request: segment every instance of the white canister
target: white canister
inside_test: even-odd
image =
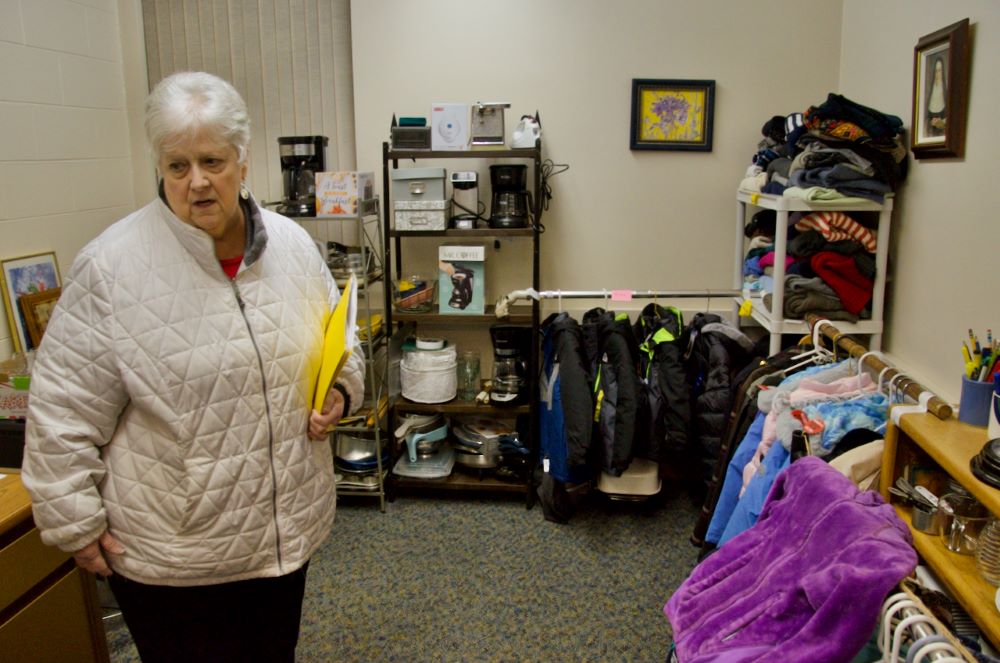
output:
[[[404,352],[400,367],[401,394],[406,399],[420,403],[440,403],[449,401],[455,398],[457,391],[457,381],[456,372],[457,356],[455,346],[447,346],[437,350],[416,350]]]

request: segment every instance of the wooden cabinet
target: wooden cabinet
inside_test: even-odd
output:
[[[909,508],[898,503],[888,490],[898,477],[910,474],[916,469],[921,483],[937,484],[935,492],[940,495],[948,484],[949,479],[959,483],[989,509],[993,515],[1000,517],[1000,491],[978,480],[971,472],[970,460],[978,454],[987,440],[986,429],[963,424],[955,419],[941,420],[930,413],[902,415],[898,426],[890,424],[887,432],[880,487],[883,497],[895,503],[897,513],[909,525],[911,521]],[[915,548],[923,559],[976,622],[986,638],[996,647],[1000,647],[1000,614],[995,603],[997,589],[985,581],[978,572],[974,557],[950,552],[940,537],[913,530],[911,525]]]
[[[109,662],[110,658],[96,595],[95,580],[93,576],[78,569],[69,554],[43,544],[31,518],[30,498],[21,483],[19,475],[13,474],[0,479],[0,659],[12,661],[31,661],[35,663],[66,663]]]

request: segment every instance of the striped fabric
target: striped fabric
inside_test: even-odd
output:
[[[795,224],[795,228],[800,231],[817,230],[828,242],[833,242],[845,240],[854,240],[860,243],[870,252],[876,252],[877,240],[875,231],[869,230],[842,212],[836,211],[827,212],[822,211],[812,213],[803,217]]]

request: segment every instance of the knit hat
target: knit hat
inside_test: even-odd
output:
[[[786,117],[784,127],[785,131],[786,151],[788,156],[793,157],[798,151],[796,144],[798,140],[807,130],[805,126],[802,113],[794,113]]]
[[[785,122],[785,117],[775,115],[762,126],[762,135],[773,140],[776,143],[784,143],[786,139]]]
[[[750,222],[745,226],[744,230],[745,236],[749,238],[759,234],[772,237],[775,235],[777,214],[774,210],[763,209],[754,214]]]

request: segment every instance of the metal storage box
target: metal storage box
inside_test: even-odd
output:
[[[399,209],[398,204],[404,201],[442,201],[446,198],[445,193],[445,168],[405,168],[391,171],[391,194],[395,205],[395,209]]]

